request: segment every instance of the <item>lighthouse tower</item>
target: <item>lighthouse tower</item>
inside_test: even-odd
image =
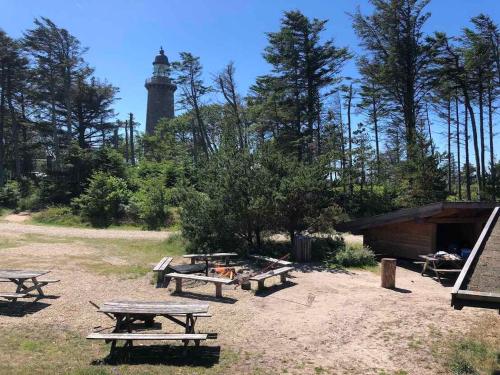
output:
[[[163,48],[160,48],[159,54],[155,58],[153,65],[153,73],[152,77],[146,80],[145,86],[148,91],[146,126],[146,134],[150,135],[154,133],[157,122],[162,118],[174,118],[174,93],[177,85],[173,84],[169,76],[169,69],[170,65],[167,57],[164,53]]]

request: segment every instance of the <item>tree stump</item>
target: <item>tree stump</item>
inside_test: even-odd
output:
[[[381,263],[381,285],[383,288],[394,289],[396,280],[396,259],[392,258],[382,258]]]

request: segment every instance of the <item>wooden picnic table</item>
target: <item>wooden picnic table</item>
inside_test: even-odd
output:
[[[420,258],[424,260],[423,267],[421,273],[422,276],[427,270],[433,271],[437,278],[440,283],[442,282],[440,275],[441,273],[445,274],[452,273],[460,273],[462,268],[441,268],[442,265],[456,265],[462,262],[458,260],[453,260],[441,259],[437,257],[430,255],[419,255]]]
[[[114,332],[118,332],[124,329],[131,333],[133,321],[139,320],[151,323],[156,316],[162,316],[185,328],[185,333],[194,333],[195,324],[196,320],[194,314],[204,314],[208,313],[208,303],[202,303],[157,302],[132,301],[112,301],[104,303],[98,311],[107,314],[114,315],[116,322]],[[185,322],[176,318],[180,316],[185,316]]]
[[[229,263],[229,258],[232,257],[237,257],[238,255],[239,254],[233,252],[231,253],[223,253],[201,254],[187,254],[182,257],[186,258],[190,258],[191,259],[191,263],[194,264],[197,259],[198,259],[206,261],[211,260],[217,258],[224,258],[227,266]]]
[[[33,270],[1,269],[0,269],[0,280],[13,283],[17,286],[16,291],[12,293],[4,292],[0,292],[0,296],[13,302],[14,302],[19,298],[27,297],[32,292],[36,292],[35,296],[37,299],[44,296],[43,287],[50,283],[57,282],[60,280],[40,280],[39,277],[47,274],[51,271]]]
[[[128,346],[131,346],[133,340],[183,340],[186,346],[189,340],[194,340],[198,346],[200,340],[206,339],[206,335],[195,334],[195,324],[198,317],[209,317],[208,312],[209,303],[187,303],[156,301],[157,302],[135,301],[111,301],[103,304],[98,311],[109,316],[114,316],[116,323],[115,327],[110,334],[106,334],[94,333],[88,336],[89,339],[104,339],[111,342],[111,352],[115,350],[117,340],[126,340]],[[139,332],[134,332],[134,321],[145,321],[146,326],[152,326],[154,321],[157,316],[162,316],[184,328],[184,334],[146,334]],[[185,321],[180,319],[185,318]]]
[[[201,254],[187,254],[182,256],[185,258],[190,258],[191,260],[191,264],[195,264],[195,263],[197,259],[205,261],[206,265],[205,275],[208,276],[208,264],[209,260],[210,260],[218,258],[224,258],[225,260],[225,266],[229,265],[229,261],[230,257],[234,257],[238,256],[238,254],[233,252],[231,253],[223,253]]]

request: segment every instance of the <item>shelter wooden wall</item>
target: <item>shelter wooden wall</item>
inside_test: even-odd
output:
[[[418,255],[430,253],[434,251],[436,236],[436,223],[417,223],[412,221],[392,224],[368,229],[364,230],[364,244],[368,246],[377,254],[384,254],[394,256],[400,258],[419,259]]]

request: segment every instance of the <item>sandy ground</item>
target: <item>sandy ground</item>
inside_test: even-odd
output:
[[[250,355],[236,366],[239,373],[244,373],[256,366],[273,369],[274,373],[314,374],[320,368],[331,374],[378,374],[381,370],[390,371],[404,370],[411,374],[431,374],[442,373],[432,356],[429,343],[432,335],[464,332],[482,318],[494,319],[500,335],[500,319],[495,311],[468,309],[456,311],[450,307],[450,287],[444,287],[428,277],[421,277],[420,273],[397,267],[397,290],[386,290],[379,287],[379,275],[364,271],[344,271],[330,272],[309,265],[292,272],[289,285],[280,286],[278,279],[267,279],[266,285],[275,285],[260,294],[225,286],[223,301],[214,299],[214,288],[213,284],[188,286],[182,296],[172,295],[173,285],[165,289],[156,289],[151,283],[151,274],[137,279],[124,279],[117,276],[100,276],[85,270],[75,259],[75,255],[92,255],[93,249],[81,243],[27,244],[14,248],[1,249],[0,268],[27,268],[26,259],[30,261],[29,268],[52,269],[51,277],[61,279],[60,283],[50,285],[46,290],[56,298],[45,299],[28,309],[19,316],[6,316],[0,305],[0,329],[23,327],[35,327],[40,323],[79,332],[83,337],[96,326],[109,327],[113,321],[97,313],[88,301],[93,301],[98,304],[111,299],[194,301],[200,299],[209,301],[212,318],[198,321],[197,328],[203,332],[218,332],[218,339],[205,345],[216,345]],[[5,231],[23,230],[29,234],[36,228],[49,235],[71,236],[104,233],[108,235],[128,235],[135,239],[142,232],[105,231],[44,227],[8,223],[0,225],[0,242]],[[125,258],[110,256],[110,261],[127,263]],[[7,290],[10,284],[1,283],[0,290]],[[171,323],[162,321],[166,328]]]

